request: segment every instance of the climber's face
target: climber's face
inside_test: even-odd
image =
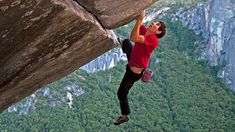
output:
[[[160,34],[161,32],[159,29],[161,25],[161,23],[159,22],[155,22],[151,23],[151,24],[147,30],[152,33],[155,34]]]

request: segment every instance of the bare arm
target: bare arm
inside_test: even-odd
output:
[[[140,43],[144,44],[144,36],[143,35],[139,35],[140,26],[141,26],[143,20],[145,15],[145,11],[141,11],[140,16],[137,18],[136,23],[131,32],[130,39],[131,41]]]

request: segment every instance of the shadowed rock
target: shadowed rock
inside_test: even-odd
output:
[[[90,12],[94,13],[100,21],[105,28],[111,29],[116,28],[120,26],[124,25],[132,21],[133,19],[134,18],[138,16],[141,10],[143,10],[154,3],[158,1],[159,0],[75,0],[82,5]]]
[[[109,50],[117,46],[116,36],[113,32],[105,29],[103,27],[99,22],[105,22],[110,20],[98,20],[94,13],[85,9],[74,1],[62,0],[0,0],[0,75],[0,111],[2,111],[14,103],[19,101],[25,97],[30,95],[41,87],[45,85],[61,78],[70,73]],[[126,19],[129,21],[134,19],[134,15],[124,16],[124,19],[114,19],[112,23],[108,22],[111,26],[106,27],[116,27],[128,22],[124,20]],[[119,12],[126,13],[126,9],[120,8]],[[109,5],[106,4],[107,7],[103,6],[102,8],[109,9]],[[106,14],[112,14],[116,12],[107,13],[111,10],[107,10]],[[133,11],[132,14],[138,14],[138,12]],[[143,5],[142,9],[148,6]],[[130,9],[133,5],[129,4]],[[85,4],[89,4],[89,0],[87,3],[83,2]]]

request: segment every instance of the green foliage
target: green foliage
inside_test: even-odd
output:
[[[175,1],[169,0],[160,0],[159,2],[155,2],[157,3],[153,6],[161,7],[170,6],[176,6],[180,7],[185,6],[194,6],[201,2],[206,2],[209,0],[173,0]]]
[[[178,131],[183,132],[194,131],[203,132],[212,131],[231,132],[235,131],[235,97],[233,92],[231,91],[218,79],[214,75],[215,70],[210,68],[206,61],[197,61],[196,54],[197,45],[195,45],[195,41],[202,41],[201,37],[196,35],[192,32],[183,27],[180,23],[174,23],[166,19],[167,25],[167,34],[164,38],[160,40],[159,47],[153,55],[151,59],[150,66],[154,73],[152,81],[146,84],[139,81],[134,85],[129,94],[129,101],[132,112],[130,113],[130,121],[119,126],[114,126],[113,123],[118,117],[120,113],[118,99],[116,94],[120,83],[124,73],[126,62],[122,61],[114,68],[106,71],[102,71],[94,74],[89,74],[81,70],[76,71],[63,79],[48,85],[59,97],[53,96],[56,100],[60,100],[61,96],[65,96],[64,87],[74,81],[85,90],[84,94],[78,97],[74,97],[73,104],[73,108],[69,110],[66,106],[54,107],[50,107],[48,101],[39,92],[37,95],[36,109],[28,114],[23,116],[16,113],[7,113],[6,111],[0,114],[0,132],[16,132],[29,131],[37,132],[46,131],[55,132],[100,131],[146,131],[167,132]],[[128,35],[133,25],[128,25],[114,31],[124,38]],[[155,63],[158,59],[161,63]],[[85,78],[85,80],[81,79],[81,76]],[[109,82],[110,75],[112,80]]]
[[[198,36],[193,33],[194,32],[189,30],[185,27],[183,27],[181,23],[177,22],[172,23],[168,17],[167,16],[165,20],[167,28],[167,32],[166,36],[162,39],[160,39],[160,43],[163,42],[163,43],[159,49],[163,51],[167,49],[176,49],[181,52],[189,56],[194,56],[198,53],[196,53],[197,43],[195,42],[200,41],[202,41],[203,40],[201,36]]]
[[[160,58],[160,63],[155,65],[159,70],[154,76],[152,81],[146,84],[138,81],[131,90],[129,95],[129,99],[132,112],[130,116],[130,121],[117,127],[113,125],[113,121],[117,118],[120,112],[118,101],[116,94],[119,84],[123,76],[126,62],[122,62],[116,67],[112,69],[94,74],[88,74],[82,71],[77,71],[67,77],[63,80],[60,80],[54,90],[57,91],[65,84],[61,83],[65,80],[70,81],[75,81],[85,89],[85,94],[78,97],[74,98],[72,110],[65,107],[51,107],[45,106],[38,108],[27,115],[23,116],[13,113],[9,113],[5,112],[0,115],[0,129],[3,131],[123,131],[127,130],[134,131],[234,131],[235,122],[234,117],[235,101],[234,94],[216,79],[213,76],[209,67],[202,66],[200,63],[191,58],[187,58],[180,52],[176,50],[164,50],[166,51],[157,53],[158,58]],[[81,80],[75,76],[81,75],[87,79]],[[108,81],[111,74],[111,82]]]

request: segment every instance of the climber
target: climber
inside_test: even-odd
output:
[[[120,85],[117,93],[120,105],[121,113],[121,114],[118,119],[114,122],[114,125],[118,125],[129,120],[129,118],[127,117],[130,113],[130,109],[128,104],[128,100],[127,96],[130,89],[136,81],[137,81],[142,77],[143,73],[143,72],[148,66],[149,61],[151,54],[153,51],[158,45],[158,39],[163,37],[164,36],[166,32],[165,27],[166,29],[165,23],[162,21],[155,22],[153,23],[148,27],[142,24],[143,20],[145,16],[145,11],[141,11],[140,16],[136,19],[136,23],[131,32],[130,40],[136,43],[134,45],[133,47],[131,43],[128,38],[122,41],[119,37],[118,41],[120,42],[123,52],[127,54],[128,63],[126,66],[126,71]]]

